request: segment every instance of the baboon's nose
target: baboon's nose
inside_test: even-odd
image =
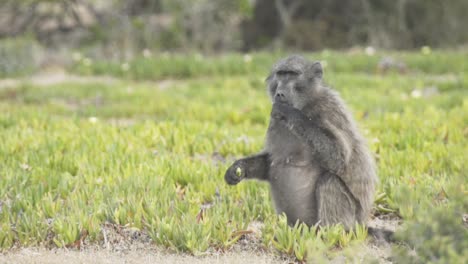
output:
[[[285,97],[284,93],[282,92],[277,92],[275,96],[275,97],[278,101],[279,98],[279,100],[283,100]]]
[[[275,95],[275,99],[274,97],[275,102],[279,102],[284,103],[286,100],[284,93],[280,92],[277,92]]]

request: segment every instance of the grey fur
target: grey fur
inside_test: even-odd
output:
[[[337,93],[324,85],[322,81],[322,68],[319,62],[312,63],[300,56],[294,55],[281,60],[273,66],[271,73],[267,80],[269,94],[273,104],[264,150],[258,154],[236,161],[226,172],[225,179],[228,184],[236,184],[243,179],[254,178],[269,181],[277,213],[285,213],[291,225],[298,220],[309,225],[329,225],[341,223],[348,229],[352,229],[356,223],[365,223],[371,210],[377,178],[374,162],[363,138],[360,134],[350,113]]]

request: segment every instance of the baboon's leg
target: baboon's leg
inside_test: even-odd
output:
[[[318,212],[318,220],[320,221],[320,225],[331,225],[341,223],[348,230],[352,229],[356,223],[357,219],[356,218],[359,208],[358,202],[356,200],[345,185],[338,176],[331,174],[327,174],[325,175],[321,175],[316,184],[316,197]]]

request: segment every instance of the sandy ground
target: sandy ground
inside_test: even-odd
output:
[[[91,264],[95,263],[104,264],[116,264],[123,263],[127,264],[166,263],[192,263],[197,264],[220,263],[230,263],[234,264],[257,263],[261,264],[272,263],[295,263],[294,259],[290,258],[289,259],[283,258],[270,252],[252,251],[239,251],[223,253],[213,253],[203,256],[195,256],[184,254],[179,254],[169,253],[155,249],[135,250],[120,252],[105,249],[89,250],[81,250],[55,249],[50,250],[38,248],[26,248],[1,254],[0,255],[0,264],[12,263],[23,264],[60,264],[64,263],[69,264]],[[370,244],[355,249],[356,259],[351,261],[353,263],[363,263],[367,260],[375,260],[379,263],[392,263],[389,259],[391,248],[389,244],[377,246]],[[343,256],[339,255],[336,257],[326,262],[333,263],[350,263]]]
[[[114,252],[106,250],[101,250],[71,251],[62,249],[58,250],[30,249],[23,249],[13,253],[8,253],[4,255],[0,255],[0,263],[19,263],[17,264],[41,263],[60,264],[65,263],[69,264],[88,263],[116,264],[117,263],[136,263],[140,264],[151,263],[192,263],[196,264],[207,263],[261,263],[288,263],[288,260],[282,260],[273,255],[269,254],[251,252],[231,253],[214,255],[214,254],[204,257],[198,257],[186,255],[167,254],[154,251],[132,251],[124,253]]]
[[[92,264],[96,263],[103,264],[116,264],[123,263],[127,264],[166,263],[192,263],[197,264],[220,263],[230,263],[235,264],[256,263],[260,264],[273,263],[294,263],[294,258],[283,258],[270,252],[239,251],[223,253],[213,253],[203,256],[194,256],[186,254],[181,254],[169,253],[156,249],[136,250],[121,252],[117,252],[105,249],[91,250],[81,250],[55,249],[51,250],[36,248],[25,248],[16,251],[0,254],[0,264],[12,263],[19,264],[60,264],[64,263],[69,264]],[[339,255],[325,262],[332,263],[365,263],[371,260],[381,263],[392,263],[389,259],[392,247],[388,244],[384,246],[366,245],[353,249],[352,255],[357,259],[351,260],[347,260],[343,255]]]

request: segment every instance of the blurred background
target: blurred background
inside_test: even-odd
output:
[[[314,51],[326,49],[345,49],[368,46],[381,49],[418,49],[424,46],[444,49],[465,47],[468,40],[468,15],[468,0],[441,1],[437,0],[398,0],[394,1],[376,0],[343,1],[335,0],[129,0],[2,0],[0,4],[0,76],[52,64],[68,65],[73,61],[69,50],[79,50],[92,59],[128,60],[142,54],[148,55],[152,52],[195,52],[203,54],[216,54],[228,52],[243,52],[279,50]]]

